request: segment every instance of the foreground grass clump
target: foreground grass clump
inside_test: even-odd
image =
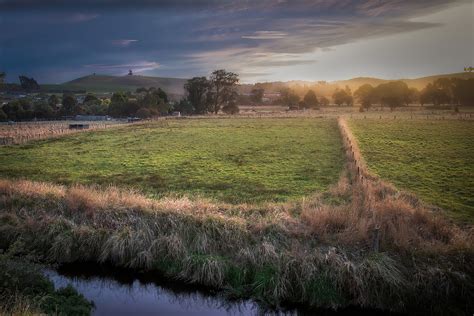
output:
[[[67,184],[75,183],[109,185],[137,188],[152,197],[175,196],[201,196],[231,203],[252,203],[270,201],[276,202],[299,198],[315,191],[322,191],[337,181],[343,165],[342,147],[335,120],[295,118],[289,119],[215,119],[169,120],[91,133],[83,133],[60,139],[33,142],[27,145],[0,148],[0,177],[21,178]]]
[[[400,188],[413,192],[427,202],[440,207],[448,211],[450,216],[460,221],[474,223],[474,122],[470,121],[384,120],[371,119],[360,120],[350,120],[350,126],[356,136],[363,155],[370,171],[391,182]]]
[[[73,315],[75,316],[90,315],[93,307],[92,303],[88,301],[71,286],[55,290],[52,282],[43,275],[38,267],[30,263],[11,258],[6,255],[0,255],[0,314],[5,315]]]
[[[417,202],[403,197],[380,184],[374,185],[368,202],[363,187],[351,182],[351,177],[342,177],[339,183],[326,193],[308,198],[301,203],[259,206],[214,204],[200,200],[174,199],[152,200],[138,194],[111,188],[105,191],[81,186],[66,187],[26,181],[0,180],[0,248],[16,255],[29,255],[45,261],[58,263],[88,261],[147,271],[158,270],[170,277],[214,287],[236,297],[250,297],[274,306],[284,302],[299,303],[314,307],[339,307],[354,305],[402,311],[406,310],[461,313],[473,309],[474,260],[473,239],[469,232],[461,229],[419,207]],[[374,227],[380,227],[380,252],[372,251]]]

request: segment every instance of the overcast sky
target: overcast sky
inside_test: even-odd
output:
[[[31,75],[41,83],[59,83],[92,73],[123,75],[131,68],[136,74],[184,78],[207,75],[214,69],[223,68],[239,73],[242,82],[300,80],[335,80],[363,76],[389,78],[411,78],[442,73],[461,72],[465,66],[474,66],[474,0],[287,0],[248,0],[244,1],[204,0],[165,1],[139,0],[134,1],[94,0],[0,0],[0,70],[7,71],[7,81],[16,81],[19,74]]]

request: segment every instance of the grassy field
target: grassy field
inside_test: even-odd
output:
[[[350,126],[358,140],[361,150],[370,170],[385,179],[393,183],[398,187],[415,193],[428,203],[439,206],[448,211],[450,216],[461,221],[474,222],[474,122],[470,121],[382,120],[371,119],[363,120],[350,120]]]
[[[232,203],[245,202],[282,201],[296,198],[318,191],[327,189],[329,185],[336,182],[342,170],[343,158],[341,142],[336,120],[298,118],[294,119],[211,119],[162,121],[145,125],[138,125],[106,131],[79,134],[63,138],[39,141],[20,146],[0,147],[0,178],[23,178],[69,184],[75,183],[125,186],[138,188],[152,197],[171,195],[202,196]]]

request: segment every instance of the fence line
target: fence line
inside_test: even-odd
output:
[[[0,125],[0,146],[20,144],[23,144],[33,140],[47,139],[48,138],[56,137],[94,130],[105,129],[113,127],[123,126],[129,123],[123,122],[87,122],[89,129],[70,129],[69,126],[70,122],[61,121],[63,122],[53,122],[49,123],[42,122],[39,124],[36,122],[27,123],[23,122],[12,125]]]

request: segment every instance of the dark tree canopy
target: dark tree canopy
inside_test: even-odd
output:
[[[251,90],[250,97],[251,102],[255,104],[261,104],[263,99],[264,93],[265,90],[262,88],[255,88]]]
[[[20,77],[19,75],[20,84],[22,89],[28,91],[36,91],[40,89],[40,87],[38,83],[33,78],[29,78],[25,76],[21,75]]]
[[[314,91],[310,89],[305,95],[303,101],[303,106],[306,108],[314,109],[319,107],[319,103],[318,99]]]
[[[300,103],[299,105],[300,99],[300,98],[292,89],[288,88],[285,88],[280,91],[281,99],[282,103],[290,109],[299,109]]]
[[[369,84],[365,84],[361,86],[354,92],[354,96],[359,100],[363,109],[369,109],[376,100],[376,97],[374,92],[375,90],[373,86]]]
[[[237,94],[236,89],[238,81],[239,83],[238,75],[234,73],[225,71],[224,69],[213,71],[209,79],[210,85],[210,89],[209,98],[211,101],[210,107],[210,111],[216,114],[220,111],[222,107],[227,106],[231,104],[236,102],[237,98]]]
[[[387,106],[391,109],[405,105],[407,105],[410,101],[410,90],[405,82],[399,81],[394,81],[392,82],[385,83],[378,85],[375,89],[375,95],[378,100],[382,106]]]
[[[445,105],[453,105],[474,106],[474,79],[466,79],[466,80],[454,78],[440,78],[426,86],[420,93],[420,104]]]
[[[221,109],[227,113],[237,113],[238,108],[237,103],[238,94],[237,91],[238,75],[234,73],[223,70],[216,70],[211,75],[209,79],[205,77],[195,77],[187,81],[184,86],[186,95],[185,100],[187,103],[182,102],[182,105],[189,103],[187,110],[193,109],[194,113],[199,114],[213,113],[217,114]]]
[[[77,101],[74,95],[72,94],[64,94],[62,100],[61,114],[65,116],[73,116],[79,114],[80,114],[80,108],[77,103]]]
[[[322,95],[319,99],[320,105],[325,107],[329,105],[330,103],[329,99],[327,97],[323,96]]]
[[[343,89],[337,89],[333,94],[333,100],[336,105],[341,106],[344,104],[348,106],[352,106],[353,104],[353,99],[352,94],[350,89],[347,85],[346,87],[343,91]]]
[[[207,95],[210,89],[210,83],[206,77],[195,77],[187,81],[187,82],[184,86],[186,93],[186,99],[191,105],[194,109],[196,114],[203,114],[207,113],[209,109],[208,104]]]

